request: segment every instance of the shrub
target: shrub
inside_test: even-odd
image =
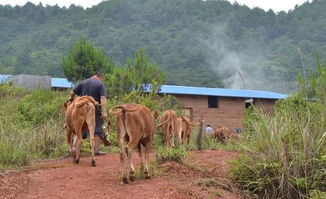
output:
[[[23,97],[18,104],[18,112],[22,115],[22,120],[29,123],[34,126],[41,125],[50,118],[58,118],[63,115],[63,103],[68,95],[64,95],[60,92],[52,92],[45,90],[37,90]]]
[[[311,190],[316,190],[323,191],[325,186],[325,175],[321,172],[325,166],[325,161],[322,159],[326,142],[324,132],[325,122],[322,117],[323,108],[320,103],[310,102],[297,94],[277,103],[274,115],[265,115],[257,110],[253,110],[251,117],[248,117],[245,124],[251,128],[245,128],[244,137],[241,149],[247,155],[241,157],[232,163],[231,175],[233,180],[237,182],[241,188],[246,189],[259,196],[259,198],[278,198],[282,197],[287,198],[303,198],[308,196]]]
[[[65,129],[63,127],[63,118],[62,105],[65,99],[68,94],[64,92],[53,92],[42,90],[31,91],[7,86],[0,85],[0,92],[4,96],[0,98],[0,141],[0,169],[3,168],[21,166],[28,164],[32,160],[41,158],[58,157],[67,153]]]
[[[159,147],[157,151],[156,152],[156,160],[159,164],[163,163],[167,161],[173,161],[181,163],[183,162],[187,155],[187,151],[185,147],[169,148],[163,147]]]
[[[309,198],[312,199],[325,199],[326,197],[326,192],[324,192],[317,190],[311,190],[309,194]]]

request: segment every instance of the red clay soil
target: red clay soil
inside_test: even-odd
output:
[[[200,198],[214,198],[237,199],[244,198],[231,182],[228,178],[228,166],[227,161],[235,158],[238,154],[235,152],[228,152],[216,150],[201,151],[191,152],[185,164],[170,162],[157,166],[155,174],[151,179],[144,179],[140,177],[133,182],[126,185],[121,183],[121,175],[119,158],[119,154],[109,154],[102,156],[98,156],[96,161],[97,167],[90,167],[90,157],[85,157],[81,159],[80,164],[74,164],[70,158],[62,160],[35,163],[30,167],[24,171],[13,171],[0,174],[0,198],[7,199],[67,199],[86,199],[90,198],[103,199],[111,198],[118,199],[141,199],[145,198],[158,199],[169,198],[177,199]],[[139,159],[136,153],[133,157],[136,167],[139,167]],[[152,154],[150,159],[154,160],[154,155]]]

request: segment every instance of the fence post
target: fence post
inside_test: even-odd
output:
[[[202,150],[203,148],[203,135],[205,135],[205,123],[203,119],[201,119],[200,122],[200,128],[198,129],[197,142],[197,148],[198,150]]]

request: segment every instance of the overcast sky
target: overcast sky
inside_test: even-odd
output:
[[[275,11],[287,11],[294,8],[295,5],[300,5],[309,0],[237,0],[237,1],[240,5],[244,4],[251,8],[255,7],[259,7],[267,11],[267,10],[272,9]],[[31,2],[35,4],[39,4],[40,1],[44,5],[54,5],[56,4],[60,6],[60,7],[64,6],[68,7],[72,4],[83,6],[84,8],[91,7],[101,2],[103,0],[28,0]],[[5,5],[9,4],[13,6],[16,5],[23,5],[28,1],[24,0],[0,0],[0,4]],[[230,2],[234,2],[236,0],[229,0]]]

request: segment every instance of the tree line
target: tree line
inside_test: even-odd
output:
[[[148,54],[149,59],[165,72],[167,84],[215,87],[233,87],[272,90],[286,92],[293,91],[297,74],[305,69],[308,75],[310,70],[316,70],[316,53],[319,53],[321,58],[325,57],[326,43],[325,29],[326,17],[326,2],[321,0],[315,0],[296,7],[288,12],[281,12],[265,11],[259,8],[249,9],[248,7],[222,0],[168,0],[164,1],[156,0],[109,0],[101,3],[91,8],[84,9],[72,4],[69,8],[28,3],[23,6],[0,6],[0,74],[16,74],[20,73],[35,74],[44,74],[56,77],[64,77],[64,72],[61,66],[61,61],[72,46],[82,38],[87,38],[118,66],[123,66],[128,57],[133,57],[139,49],[144,49]]]

